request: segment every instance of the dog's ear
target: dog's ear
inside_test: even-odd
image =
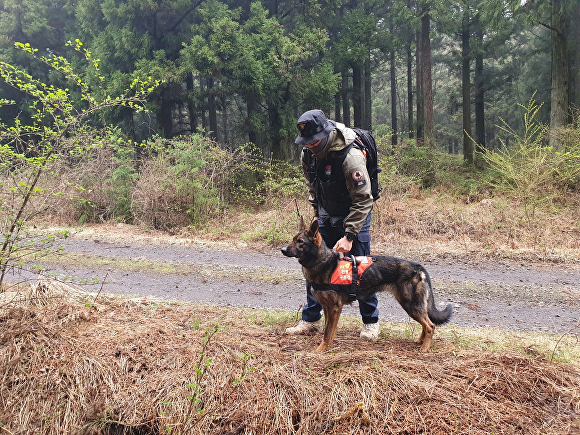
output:
[[[318,220],[316,217],[312,222],[310,226],[309,233],[312,237],[315,237],[319,230],[319,225]]]
[[[302,216],[300,216],[299,227],[299,231],[306,230],[306,226],[304,222],[304,220]]]
[[[311,237],[314,242],[316,246],[320,247],[323,243],[322,237],[319,231],[319,223],[317,218],[315,218],[312,222],[308,232],[308,236]]]

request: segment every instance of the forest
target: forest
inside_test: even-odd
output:
[[[295,161],[298,151],[294,145],[296,119],[305,109],[320,108],[332,119],[390,137],[393,146],[409,139],[444,152],[460,154],[470,163],[478,148],[493,149],[506,145],[499,122],[518,128],[521,123],[518,107],[532,99],[539,104],[538,120],[549,126],[551,133],[571,123],[580,101],[580,3],[576,0],[295,0],[282,2],[277,0],[101,0],[1,0],[0,5],[0,59],[54,84],[63,79],[44,65],[37,66],[13,46],[15,42],[29,44],[47,57],[61,56],[81,62],[67,41],[79,41],[99,64],[100,81],[87,74],[87,84],[103,95],[114,95],[138,77],[161,81],[147,99],[147,112],[136,112],[129,107],[109,108],[90,122],[118,126],[125,137],[138,142],[154,138],[171,139],[199,133],[233,148],[249,142],[256,145],[266,159]],[[0,119],[8,125],[17,118],[26,122],[30,101],[21,90],[1,82],[0,97],[17,103],[0,107]]]
[[[580,243],[580,0],[0,0],[0,378],[0,432],[14,434],[266,434],[343,433],[580,434],[578,286]],[[304,284],[298,261],[282,268],[280,248],[293,239],[298,218],[312,218],[295,142],[297,117],[313,108],[323,109],[329,118],[374,132],[379,148],[381,199],[373,204],[372,252],[428,264],[438,301],[454,303],[453,322],[438,330],[432,353],[421,354],[409,338],[419,335],[413,321],[390,320],[381,306],[382,333],[376,344],[359,340],[359,317],[343,315],[335,347],[323,355],[311,355],[321,336],[290,336],[283,332],[297,321],[300,311],[278,304],[304,298]],[[268,291],[278,308],[265,308]],[[206,303],[201,290],[213,295]]]

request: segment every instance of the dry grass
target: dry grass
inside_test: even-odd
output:
[[[375,203],[371,228],[373,252],[418,259],[464,257],[472,259],[486,259],[507,258],[529,262],[565,263],[580,265],[580,195],[567,192],[564,204],[553,203],[551,208],[537,209],[533,215],[526,215],[518,201],[500,196],[459,198],[445,191],[432,191],[420,190],[412,185],[403,193],[383,192],[381,199]],[[82,231],[88,236],[120,238],[147,243],[193,244],[212,243],[237,248],[268,246],[282,246],[291,240],[297,229],[297,207],[306,220],[312,218],[312,211],[305,198],[297,201],[291,200],[272,206],[257,207],[253,209],[232,209],[221,214],[208,214],[208,222],[202,227],[192,229],[188,227],[174,228],[171,234],[123,224],[118,228],[111,224],[82,226]],[[34,222],[40,227],[52,226],[56,223],[68,226],[75,224],[59,215],[45,216],[45,222]]]
[[[435,192],[402,199],[388,197],[376,204],[374,212],[373,238],[379,250],[398,251],[403,255],[452,256],[466,256],[472,259],[499,257],[533,261],[564,262],[578,263],[580,256],[580,216],[578,206],[549,210],[537,210],[533,216],[526,216],[517,202],[498,197],[465,202]],[[569,196],[570,204],[578,202]]]
[[[533,216],[526,216],[518,203],[501,197],[487,198],[478,201],[454,198],[442,193],[421,191],[403,196],[385,194],[374,206],[371,230],[373,252],[394,255],[409,258],[456,258],[485,259],[507,258],[529,262],[566,263],[580,265],[580,206],[580,198],[567,197],[569,204],[567,208],[537,210]],[[215,216],[204,229],[190,230],[184,229],[182,233],[174,235],[175,239],[191,240],[199,237],[207,241],[233,243],[245,242],[249,245],[259,245],[282,246],[290,240],[297,230],[296,202],[289,201],[274,208],[260,208],[249,211],[236,210],[225,215]],[[300,214],[310,220],[312,212],[306,201],[299,201]]]
[[[294,320],[287,314],[253,310],[106,296],[91,296],[43,283],[25,296],[0,303],[0,434],[309,434],[314,433],[351,434],[567,434],[580,432],[580,343],[564,340],[575,352],[576,358],[567,363],[551,361],[544,351],[533,351],[523,342],[508,351],[485,350],[484,341],[493,343],[497,338],[483,334],[460,341],[442,327],[431,352],[422,355],[406,334],[405,326],[389,325],[389,335],[372,344],[359,342],[357,332],[346,317],[332,351],[321,356],[312,353],[321,336],[285,337],[282,329]]]

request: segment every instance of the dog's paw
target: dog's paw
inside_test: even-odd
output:
[[[323,342],[316,348],[315,353],[319,354],[327,351],[329,346],[325,343]]]

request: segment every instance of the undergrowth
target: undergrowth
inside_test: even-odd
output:
[[[560,435],[580,430],[580,398],[577,387],[580,380],[578,341],[554,337],[452,327],[439,328],[430,353],[420,353],[411,339],[419,333],[411,323],[381,323],[383,332],[375,343],[360,342],[354,320],[345,315],[340,319],[340,332],[331,351],[321,355],[312,353],[321,336],[287,336],[283,329],[295,321],[291,316],[273,311],[135,299],[102,295],[95,301],[94,296],[65,292],[57,294],[44,287],[42,300],[12,302],[10,309],[2,309],[0,367],[0,428],[8,433],[62,434],[67,433],[102,434],[215,434],[232,433],[267,434],[306,433],[433,433],[480,434],[525,432]]]

